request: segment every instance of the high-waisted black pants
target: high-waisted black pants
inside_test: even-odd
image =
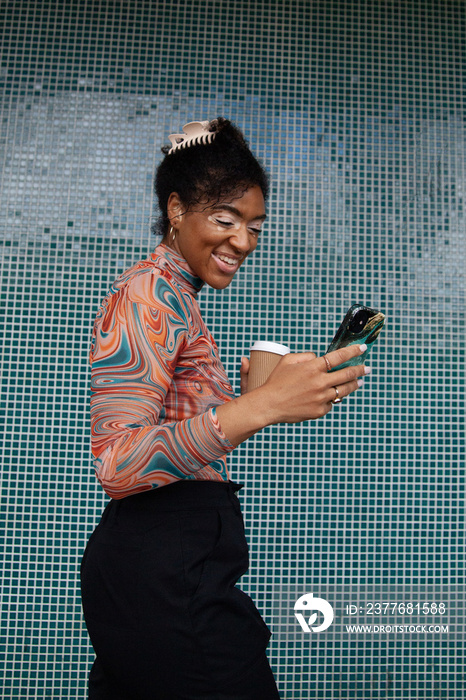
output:
[[[270,633],[251,599],[234,585],[248,567],[248,551],[239,501],[235,492],[241,487],[233,483],[180,481],[171,485],[109,503],[98,526],[89,540],[81,566],[82,598],[85,619],[96,657],[89,679],[89,699],[97,700],[279,700],[279,694],[265,653]]]

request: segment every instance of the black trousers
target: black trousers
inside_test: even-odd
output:
[[[279,700],[279,695],[265,652],[271,634],[250,598],[234,585],[248,567],[248,551],[239,501],[235,492],[241,487],[233,483],[181,481],[171,485],[109,503],[86,548],[81,567],[82,599],[86,624],[97,657],[89,678],[89,699],[101,700]]]

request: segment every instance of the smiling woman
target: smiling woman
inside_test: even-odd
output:
[[[186,210],[177,193],[172,193],[169,198],[167,209],[171,225],[171,235],[164,237],[164,242],[183,256],[197,276],[215,289],[222,289],[228,286],[246,257],[255,250],[263,221],[266,217],[264,196],[260,187],[256,185],[251,187],[238,197],[228,202],[219,202],[212,206],[198,206],[193,210]]]
[[[263,221],[268,190],[267,176],[240,133],[227,119],[186,124],[183,134],[174,135],[156,174],[155,187],[161,212],[159,230],[164,238],[149,258],[134,265],[117,279],[102,303],[94,325],[90,355],[92,447],[97,477],[111,500],[89,542],[82,563],[82,597],[86,623],[97,656],[89,680],[89,698],[104,700],[276,700],[280,697],[265,652],[271,634],[252,601],[235,584],[248,567],[248,550],[237,492],[242,487],[230,480],[225,457],[235,446],[269,424],[319,418],[331,410],[336,391],[342,398],[358,388],[362,365],[328,374],[326,370],[358,355],[360,348],[354,345],[319,359],[312,353],[285,356],[264,385],[246,393],[248,362],[243,357],[241,371],[242,395],[235,398],[213,338],[203,321],[196,297],[205,282],[218,290],[227,287],[247,256],[255,250]]]

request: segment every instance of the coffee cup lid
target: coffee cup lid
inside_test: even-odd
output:
[[[266,341],[256,341],[250,351],[261,351],[268,352],[280,355],[285,355],[290,353],[290,348],[282,344]]]

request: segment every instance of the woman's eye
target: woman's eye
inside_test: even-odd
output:
[[[257,236],[260,235],[261,231],[261,229],[259,228],[251,228],[249,229],[252,234]]]
[[[221,225],[224,226],[230,226],[234,224],[231,221],[216,219],[216,222]]]

